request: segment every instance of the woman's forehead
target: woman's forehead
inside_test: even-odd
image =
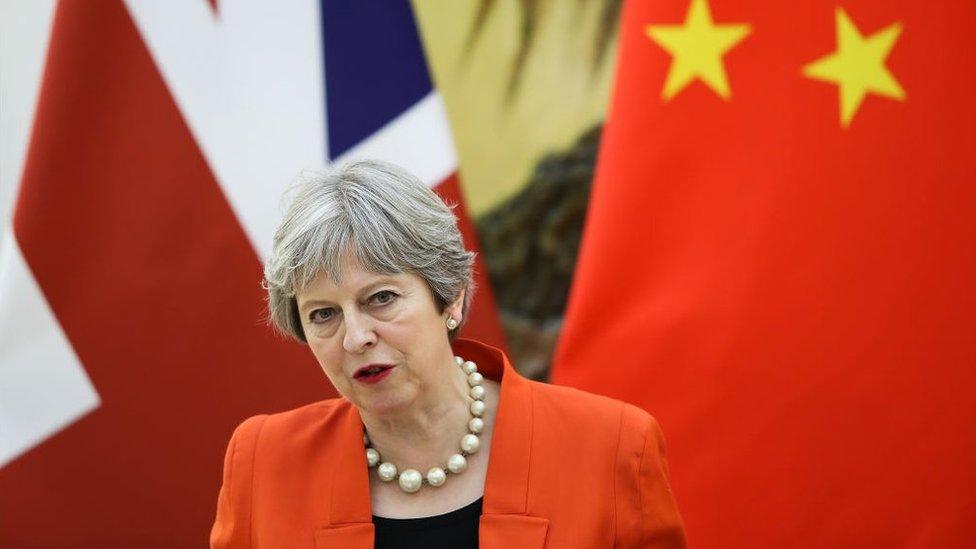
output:
[[[400,285],[412,283],[415,276],[405,273],[385,273],[365,268],[358,260],[342,261],[338,279],[333,278],[331,274],[324,269],[320,269],[305,286],[302,290],[295,293],[300,302],[303,297],[314,298],[325,298],[329,296],[357,295],[384,284],[393,284]]]
[[[343,284],[350,280],[356,280],[373,276],[383,276],[387,273],[363,262],[356,248],[347,244],[334,260],[324,256],[316,262],[307,262],[295,278],[295,291],[296,295],[300,293],[313,283],[320,284],[323,278],[329,279],[336,285]]]

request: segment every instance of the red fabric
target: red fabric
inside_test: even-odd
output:
[[[844,4],[847,14],[865,37],[900,21],[903,29],[884,64],[906,92],[905,101],[869,94],[846,127],[840,123],[838,85],[805,77],[803,67],[837,50],[835,2],[710,1],[714,24],[750,24],[752,32],[722,57],[731,92],[728,101],[698,79],[665,102],[661,93],[674,57],[646,34],[647,25],[681,25],[689,9],[689,0],[628,1],[622,17],[619,61],[611,113],[605,129],[581,254],[552,380],[619,398],[651,410],[668,434],[673,484],[693,547],[968,547],[976,537],[976,399],[976,321],[976,187],[974,183],[976,56],[972,38],[976,4],[861,1]]]

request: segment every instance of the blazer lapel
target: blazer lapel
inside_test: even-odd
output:
[[[351,403],[347,403],[346,409],[338,426],[339,432],[335,438],[337,442],[328,454],[330,463],[322,465],[330,468],[333,473],[328,505],[329,515],[322,520],[328,526],[315,531],[315,542],[318,549],[335,548],[372,549],[374,545],[374,535],[369,488],[368,469],[364,452],[362,423],[357,410]]]
[[[493,369],[483,371],[487,378],[501,379],[501,393],[494,428],[483,502],[483,513],[479,523],[479,541],[481,549],[539,549],[544,547],[549,523],[549,519],[527,515],[529,468],[533,425],[531,384],[517,373],[500,350],[475,342],[459,339],[454,343],[459,355],[485,365],[493,365]]]

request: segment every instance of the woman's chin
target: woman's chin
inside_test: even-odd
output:
[[[386,416],[395,416],[408,408],[413,401],[415,396],[410,387],[399,387],[373,392],[370,394],[360,394],[358,400],[358,407],[363,411],[371,415],[379,417]]]

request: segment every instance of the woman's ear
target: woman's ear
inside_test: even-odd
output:
[[[455,301],[448,305],[445,311],[449,317],[460,323],[462,322],[463,308],[464,300],[466,292],[466,289],[462,289]]]

